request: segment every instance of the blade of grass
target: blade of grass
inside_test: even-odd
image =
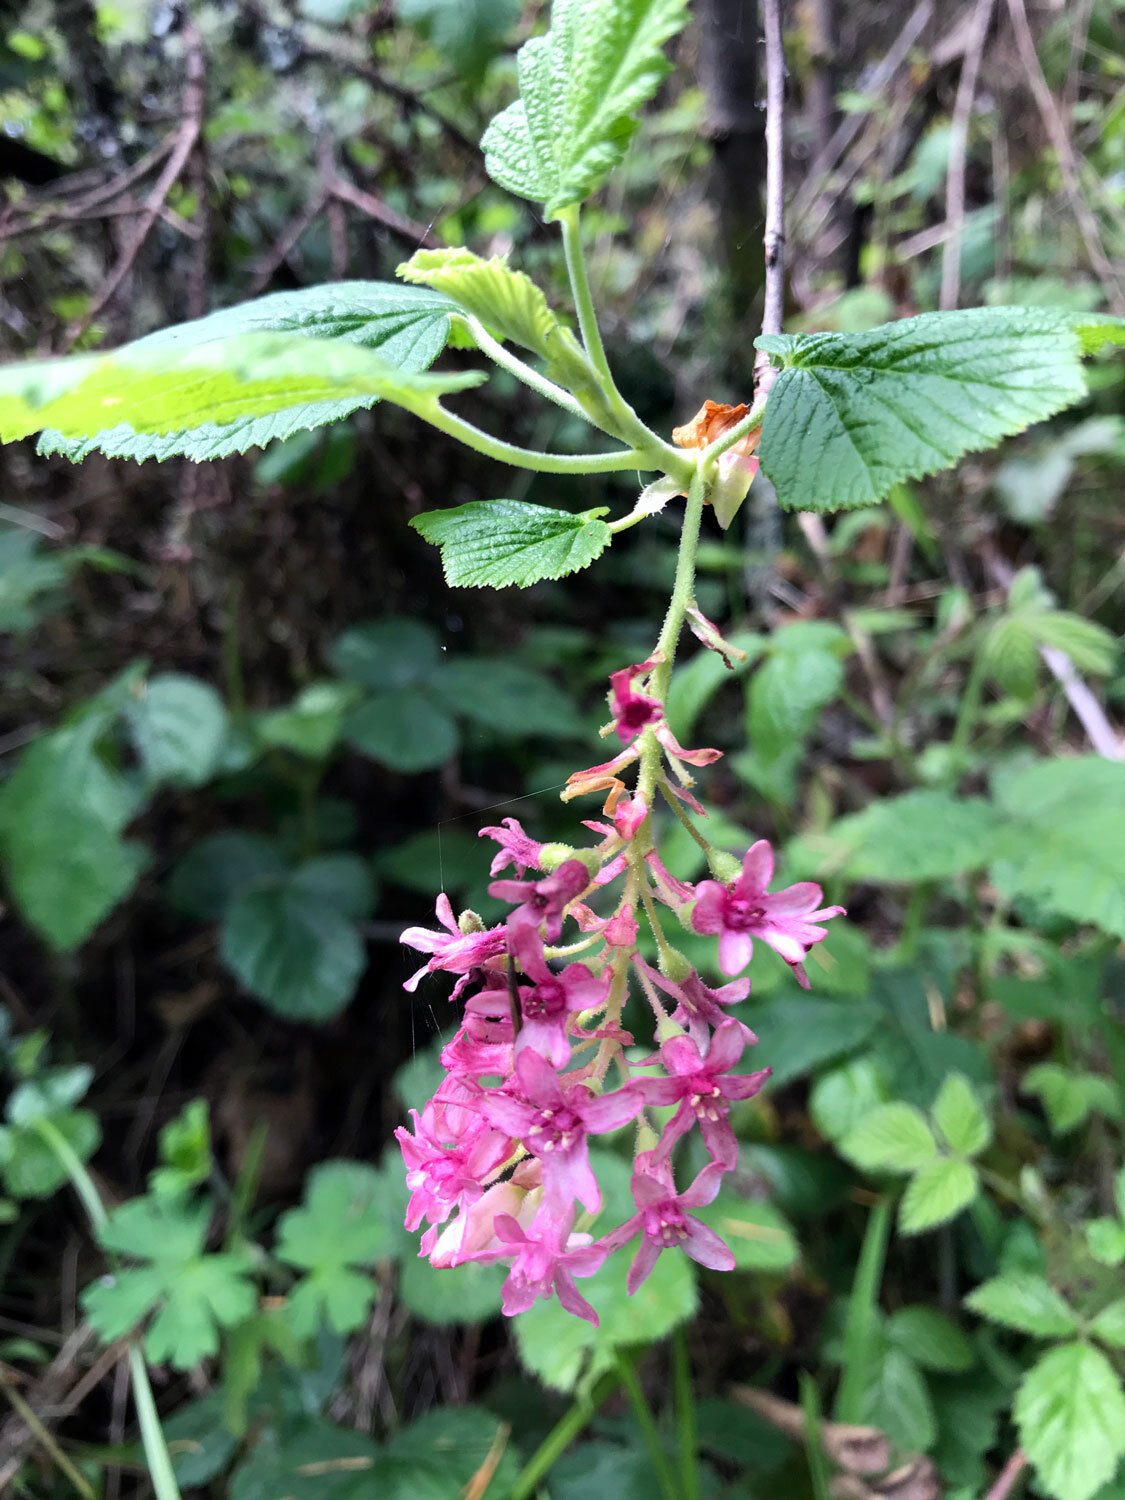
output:
[[[889,1234],[891,1201],[883,1197],[873,1208],[867,1224],[847,1311],[843,1344],[842,1374],[835,1401],[833,1416],[836,1422],[857,1424],[863,1421],[863,1402],[869,1379],[874,1334],[877,1321],[878,1301]]]

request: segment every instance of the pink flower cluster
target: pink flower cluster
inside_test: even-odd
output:
[[[613,760],[572,776],[567,795],[605,790],[607,822],[586,823],[601,842],[581,851],[531,840],[514,818],[481,832],[500,845],[491,867],[494,878],[513,866],[514,878],[494,879],[489,893],[513,906],[505,923],[488,929],[471,911],[456,919],[447,896],[438,897],[439,930],[408,928],[401,940],[428,957],[406,985],[411,991],[428,972],[454,974],[453,999],[465,998],[459,1029],[442,1051],[445,1079],[408,1129],[398,1129],[410,1193],[406,1228],[424,1228],[420,1250],[439,1268],[472,1261],[507,1264],[502,1310],[512,1316],[555,1292],[567,1310],[596,1324],[597,1316],[574,1282],[597,1271],[609,1254],[637,1242],[627,1282],[630,1294],[645,1281],[663,1250],[678,1249],[712,1270],[733,1269],[732,1251],[693,1211],[711,1202],[738,1155],[729,1107],[758,1093],[771,1071],[736,1072],[754,1033],[725,1009],[750,993],[747,977],[712,989],[665,937],[656,903],[670,909],[685,928],[717,937],[719,966],[728,977],[743,973],[757,937],[775,949],[807,987],[803,959],[840,907],[820,908],[821,888],[807,881],[770,893],[774,857],[767,841],[753,843],[734,878],[686,884],[668,873],[653,844],[650,806],[656,789],[680,798],[701,815],[685,765],[709,765],[719,751],[684,751],[670,733],[659,698],[635,686],[661,661],[659,656],[611,676],[611,725],[626,748]],[[635,1130],[631,1217],[596,1240],[588,1230],[603,1200],[589,1154],[590,1140],[631,1124]],[[642,993],[653,1012],[658,1051],[639,1062],[626,1054],[634,1039],[620,1024],[630,986]],[[678,1191],[673,1171],[674,1148],[697,1130],[708,1161],[686,1188]],[[654,968],[638,952],[639,910],[652,927],[661,961]],[[619,772],[638,762],[638,788],[628,797]],[[605,889],[620,880],[623,888],[607,916]],[[652,1107],[666,1111],[658,1132],[647,1116]],[[729,873],[717,854],[711,868]]]

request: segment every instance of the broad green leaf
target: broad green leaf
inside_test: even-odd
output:
[[[781,999],[745,1007],[738,1013],[762,1038],[761,1057],[767,1056],[773,1069],[771,1086],[780,1087],[851,1051],[865,1042],[878,1025],[880,1017],[877,1008],[864,1002],[808,999],[802,997]]]
[[[904,1453],[926,1452],[937,1437],[936,1420],[924,1377],[913,1360],[901,1349],[890,1347],[875,1364],[864,1398],[861,1420],[883,1431],[897,1449]]]
[[[719,1234],[735,1255],[736,1269],[780,1273],[795,1265],[800,1255],[799,1245],[791,1227],[780,1212],[770,1203],[741,1197],[732,1191],[722,1191],[712,1204],[693,1210],[695,1215]]]
[[[500,1313],[502,1288],[508,1268],[498,1265],[469,1262],[453,1268],[437,1269],[426,1258],[413,1255],[403,1261],[396,1290],[404,1305],[425,1322],[440,1327],[487,1321]]]
[[[239,1445],[239,1439],[225,1427],[223,1420],[224,1394],[217,1387],[203,1397],[184,1403],[170,1416],[161,1420],[178,1484],[187,1489],[205,1486],[226,1468]]]
[[[1067,1303],[1042,1277],[1029,1273],[1009,1273],[984,1282],[965,1298],[965,1304],[973,1311],[991,1321],[1038,1336],[1052,1338],[1064,1337],[1076,1331],[1077,1319]]]
[[[148,857],[143,846],[121,840],[121,831],[137,809],[135,791],[100,756],[97,745],[104,725],[93,716],[37,740],[24,752],[19,765],[0,788],[0,857],[8,890],[27,922],[59,952],[76,948],[132,888]]]
[[[936,1308],[920,1304],[903,1308],[891,1316],[887,1323],[887,1333],[890,1340],[924,1368],[938,1372],[959,1373],[971,1368],[976,1358],[971,1341],[953,1320]]]
[[[1017,698],[1026,699],[1034,693],[1040,669],[1040,660],[1035,639],[1022,614],[1001,616],[988,630],[981,643],[981,655],[984,666],[1001,690]]]
[[[296,697],[290,707],[261,715],[254,722],[254,734],[260,742],[268,746],[286,749],[309,759],[324,760],[339,742],[345,717],[358,697],[355,686],[348,682],[323,681],[309,684]]]
[[[963,1075],[954,1073],[945,1080],[933,1106],[933,1116],[938,1129],[951,1150],[967,1157],[974,1157],[986,1148],[992,1137],[991,1119],[977,1099],[968,1081]]]
[[[359,1270],[392,1253],[394,1242],[379,1205],[384,1186],[379,1172],[361,1162],[323,1162],[306,1183],[304,1205],[286,1212],[278,1222],[277,1258],[307,1273],[288,1297],[287,1314],[294,1331],[301,1337],[312,1337],[323,1320],[338,1334],[349,1333],[362,1325],[374,1299],[376,1289],[370,1276]]]
[[[746,655],[741,659],[735,659],[730,667],[716,651],[700,650],[682,666],[677,666],[666,700],[666,714],[672,730],[681,743],[689,743],[699,716],[715,694],[725,683],[733,681],[748,672],[768,645],[768,637],[742,630],[728,636],[729,643]]]
[[[154,333],[130,346],[159,356],[242,335],[282,334],[355,345],[377,352],[387,366],[407,372],[424,372],[445,346],[452,304],[437,292],[387,283],[356,281],[276,293]],[[201,414],[178,430],[141,429],[118,409],[100,413],[98,426],[69,441],[60,431],[44,432],[39,451],[59,451],[78,461],[97,448],[114,457],[165,459],[180,454],[196,460],[229,456],[338,420],[379,400],[379,392],[352,394],[330,391],[326,400],[307,395],[260,415]]]
[[[368,1500],[368,1496],[394,1500],[395,1492],[388,1484],[387,1460],[368,1435],[317,1416],[293,1417],[286,1413],[284,1422],[266,1425],[258,1434],[254,1446],[233,1472],[226,1492],[230,1500]]]
[[[1020,1092],[1035,1095],[1041,1100],[1054,1133],[1065,1134],[1083,1124],[1091,1113],[1099,1113],[1113,1119],[1122,1118],[1122,1103],[1119,1092],[1109,1079],[1100,1075],[1076,1071],[1054,1063],[1041,1063],[1031,1068],[1020,1083]]]
[[[220,929],[220,952],[224,962],[254,996],[277,1014],[296,1019],[323,1021],[337,1014],[351,999],[365,965],[364,946],[351,921],[328,899],[303,887],[291,876],[257,884],[234,898]]]
[[[903,479],[922,477],[950,466],[966,453],[985,449],[1080,400],[1086,392],[1079,339],[1067,313],[1052,309],[1001,307],[919,315],[858,334],[768,335],[756,340],[781,366],[766,406],[759,452],[763,470],[774,484],[782,506],[795,509],[834,510],[876,503]]]
[[[375,903],[376,892],[372,876],[365,862],[358,855],[343,852],[314,857],[297,867],[292,873],[292,884],[298,890],[319,898],[332,905],[337,912],[353,921],[361,921],[370,916]]]
[[[169,673],[151,676],[137,699],[126,709],[126,719],[148,781],[193,788],[212,778],[220,763],[228,726],[226,707],[212,686],[189,676]]]
[[[456,508],[433,511],[412,519],[410,523],[424,538],[440,547],[446,580],[450,586],[526,587],[546,579],[556,579],[587,567],[606,549],[613,537],[607,524],[599,518],[608,512],[604,506],[576,514],[517,501],[472,501]]]
[[[460,893],[470,887],[482,885],[488,863],[487,852],[475,836],[457,828],[425,829],[398,845],[380,850],[374,862],[380,877],[406,889],[428,895],[435,890],[443,890],[450,894]]]
[[[334,640],[328,649],[327,658],[333,669],[342,676],[364,687],[380,691],[410,687],[429,680],[442,662],[442,645],[437,632],[425,622],[399,617],[362,622],[350,627]]]
[[[487,64],[500,49],[506,36],[521,14],[521,0],[459,0],[452,4],[447,0],[394,0],[399,20],[420,29],[461,78],[476,84]],[[364,12],[370,9],[369,0],[357,0]],[[317,0],[318,4],[341,4],[343,0]],[[354,12],[356,0],[350,0]]]
[[[1039,645],[1063,651],[1081,673],[1092,675],[1108,675],[1113,671],[1118,655],[1117,639],[1105,628],[1072,612],[1060,610],[1045,610],[1023,615],[1026,626]]]
[[[1023,1448],[1045,1490],[1057,1500],[1087,1500],[1112,1477],[1125,1448],[1125,1396],[1112,1366],[1101,1352],[1083,1343],[1069,1343],[1049,1351],[1025,1376],[1015,1399],[1014,1415]]]
[[[979,1186],[976,1172],[971,1164],[958,1158],[938,1157],[918,1170],[908,1184],[899,1207],[899,1228],[905,1235],[921,1233],[956,1216],[974,1200]]]
[[[24,633],[53,612],[63,598],[59,592],[67,577],[67,569],[63,558],[45,551],[42,537],[32,530],[5,526],[0,531],[0,632]]]
[[[789,846],[790,859],[799,872],[819,878],[840,873],[851,879],[908,882],[947,878],[983,867],[993,855],[992,834],[1001,824],[987,802],[978,798],[959,798],[939,790],[920,790],[874,801],[861,812],[841,818],[823,833],[807,834]]]
[[[809,1113],[818,1130],[827,1140],[838,1143],[874,1109],[890,1101],[889,1089],[881,1070],[871,1058],[862,1056],[838,1065],[821,1075],[814,1084],[809,1097]]]
[[[345,739],[356,749],[393,770],[405,773],[416,773],[439,768],[457,753],[461,739],[454,720],[444,708],[416,689],[403,688],[377,694],[350,714],[345,724]]]
[[[578,1289],[597,1311],[600,1321],[598,1329],[564,1311],[556,1299],[538,1301],[515,1321],[516,1341],[522,1363],[552,1389],[571,1392],[583,1377],[588,1383],[614,1364],[617,1350],[625,1346],[653,1343],[693,1316],[698,1302],[693,1265],[682,1253],[661,1255],[651,1275],[631,1298],[627,1295],[625,1283],[632,1252],[629,1248],[611,1257],[596,1275],[578,1281]]]
[[[1107,343],[1120,344],[1125,343],[1125,318],[1105,313],[1083,313],[1071,313],[1071,321],[1080,337],[1084,352],[1095,353]]]
[[[38,1119],[52,1116],[75,1105],[85,1096],[93,1077],[93,1067],[83,1064],[71,1066],[50,1068],[17,1085],[9,1096],[5,1109],[6,1118],[11,1125],[26,1125]]]
[[[774,759],[805,737],[814,725],[819,710],[835,698],[843,683],[843,666],[838,656],[821,650],[799,651],[773,651],[754,674],[750,686],[748,712],[749,743],[754,752],[768,761]]]
[[[292,408],[301,408],[300,427],[320,419],[309,412],[326,402],[337,408],[351,396],[351,408],[380,397],[421,412],[443,395],[481,383],[481,373],[430,375],[397,370],[370,351],[347,342],[288,334],[249,333],[188,347],[170,347],[139,342],[108,353],[0,367],[0,440],[10,441],[52,426],[65,439],[89,439],[67,455],[82,458],[95,447],[119,456],[166,457],[186,451],[189,457],[204,459],[239,450],[293,430]],[[136,443],[137,434],[164,438],[162,442]],[[105,424],[116,418],[120,425],[108,430]],[[237,438],[229,436],[232,424],[240,430]]]
[[[549,217],[589,196],[620,161],[636,127],[635,112],[651,97],[670,68],[660,49],[688,20],[684,0],[553,0],[551,31],[526,42],[517,54],[520,98],[492,120],[482,140],[486,169],[495,182],[526,198],[544,204]]]
[[[281,875],[284,865],[272,842],[260,835],[231,830],[211,835],[191,847],[176,864],[169,878],[165,892],[171,905],[186,916],[205,922],[219,922],[237,895],[256,882]]]
[[[1119,1298],[1102,1309],[1089,1323],[1089,1330],[1092,1335],[1105,1343],[1117,1348],[1125,1348],[1125,1298]]]
[[[595,1495],[613,1496],[613,1500],[649,1500],[661,1492],[660,1483],[649,1456],[643,1448],[623,1446],[616,1442],[593,1440],[573,1446],[550,1471],[551,1500],[586,1500]],[[744,1413],[739,1411],[730,1418],[739,1423]]]
[[[994,803],[1007,820],[991,853],[990,877],[1006,898],[1027,897],[1078,923],[1093,923],[1116,937],[1125,938],[1125,762],[1113,762],[1094,755],[1043,761],[1026,768],[995,776]]]
[[[99,1335],[108,1342],[130,1332],[145,1315],[153,1314],[144,1342],[146,1357],[153,1363],[171,1362],[178,1369],[189,1369],[218,1350],[218,1328],[234,1325],[253,1312],[257,1293],[247,1277],[251,1257],[242,1253],[207,1254],[204,1247],[211,1216],[209,1203],[191,1204],[179,1198],[139,1198],[128,1201],[113,1212],[98,1237],[106,1249],[143,1264],[104,1276],[86,1288],[81,1297],[83,1309]]]
[[[47,1198],[69,1181],[69,1172],[32,1124],[0,1127],[0,1171],[6,1192],[13,1198]],[[70,1109],[51,1115],[51,1122],[81,1161],[87,1160],[97,1148],[102,1137],[96,1115],[84,1109]]]
[[[1103,1265],[1117,1266],[1125,1262],[1125,1223],[1106,1217],[1101,1217],[1088,1222],[1085,1226],[1088,1247],[1092,1257]]]
[[[562,739],[587,739],[580,711],[570,694],[542,674],[526,666],[505,659],[472,657],[446,662],[430,682],[430,691],[445,707],[502,735],[524,736],[536,734]]]
[[[865,1171],[911,1172],[932,1164],[937,1148],[931,1131],[922,1112],[909,1104],[894,1102],[877,1107],[864,1116],[839,1143],[841,1153]]]
[[[379,1500],[450,1500],[463,1496],[467,1500],[474,1495],[474,1481],[488,1475],[487,1492],[501,1500],[512,1491],[521,1466],[518,1450],[512,1442],[502,1443],[504,1435],[500,1419],[481,1406],[436,1407],[398,1431],[386,1448],[388,1487],[379,1490]],[[362,1500],[375,1500],[371,1489],[366,1489]]]

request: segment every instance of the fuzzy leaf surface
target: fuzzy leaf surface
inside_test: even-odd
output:
[[[947,469],[966,453],[983,450],[1080,400],[1086,393],[1081,342],[1069,314],[1054,309],[999,307],[919,315],[857,334],[767,335],[755,342],[782,363],[766,404],[760,448],[761,464],[785,508],[830,511],[877,503],[899,482]]]
[[[377,1170],[358,1162],[325,1162],[312,1174],[307,1185],[304,1204],[285,1213],[278,1223],[277,1257],[307,1273],[288,1298],[288,1318],[298,1336],[311,1338],[324,1320],[340,1335],[360,1327],[374,1299],[375,1289],[371,1277],[358,1270],[393,1252],[393,1237],[378,1204],[385,1187]]]
[[[912,1172],[926,1166],[935,1158],[936,1146],[932,1132],[920,1110],[906,1103],[894,1102],[876,1107],[851,1129],[839,1144],[842,1154],[864,1170],[875,1171]]]
[[[410,523],[424,538],[440,547],[446,580],[452,586],[526,587],[545,579],[556,579],[589,566],[613,540],[608,525],[600,518],[608,512],[602,507],[575,514],[515,500],[477,501],[415,517]]]
[[[493,180],[516,194],[545,205],[549,217],[589,196],[623,157],[636,126],[635,113],[654,93],[670,67],[660,49],[688,20],[684,0],[554,0],[550,32],[525,42],[517,57],[520,97],[492,120],[482,140],[486,170]]]
[[[978,1101],[967,1079],[962,1074],[954,1073],[947,1077],[934,1103],[933,1110],[934,1120],[950,1149],[966,1157],[974,1157],[984,1150],[991,1140],[992,1132],[990,1119]]]
[[[1070,1343],[1051,1350],[1025,1376],[1015,1400],[1014,1415],[1023,1447],[1044,1489],[1057,1500],[1087,1500],[1112,1478],[1125,1447],[1125,1400],[1119,1379],[1104,1354],[1086,1344]]]
[[[1077,1329],[1077,1320],[1066,1301],[1040,1276],[1023,1272],[1006,1274],[984,1282],[965,1298],[965,1305],[979,1315],[999,1324],[1041,1337],[1064,1337]]]
[[[911,1179],[900,1203],[899,1226],[904,1234],[920,1233],[952,1219],[972,1202],[978,1191],[978,1179],[975,1169],[966,1161],[953,1157],[938,1157],[921,1168]]]

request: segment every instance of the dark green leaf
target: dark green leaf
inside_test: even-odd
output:
[[[256,886],[236,897],[226,916],[220,934],[220,952],[225,963],[252,994],[275,1013],[295,1019],[323,1021],[337,1014],[351,999],[365,965],[364,947],[352,923],[335,905],[290,879]]]
[[[570,513],[514,500],[474,501],[452,509],[432,511],[412,519],[411,524],[426,540],[440,546],[446,581],[452,586],[526,587],[545,579],[556,579],[589,566],[613,540],[608,526],[600,517],[607,513],[605,506],[581,513]]]
[[[461,741],[456,724],[443,708],[413,688],[378,693],[351,714],[345,725],[345,737],[354,748],[396,771],[414,773],[439,768],[457,752]]]

